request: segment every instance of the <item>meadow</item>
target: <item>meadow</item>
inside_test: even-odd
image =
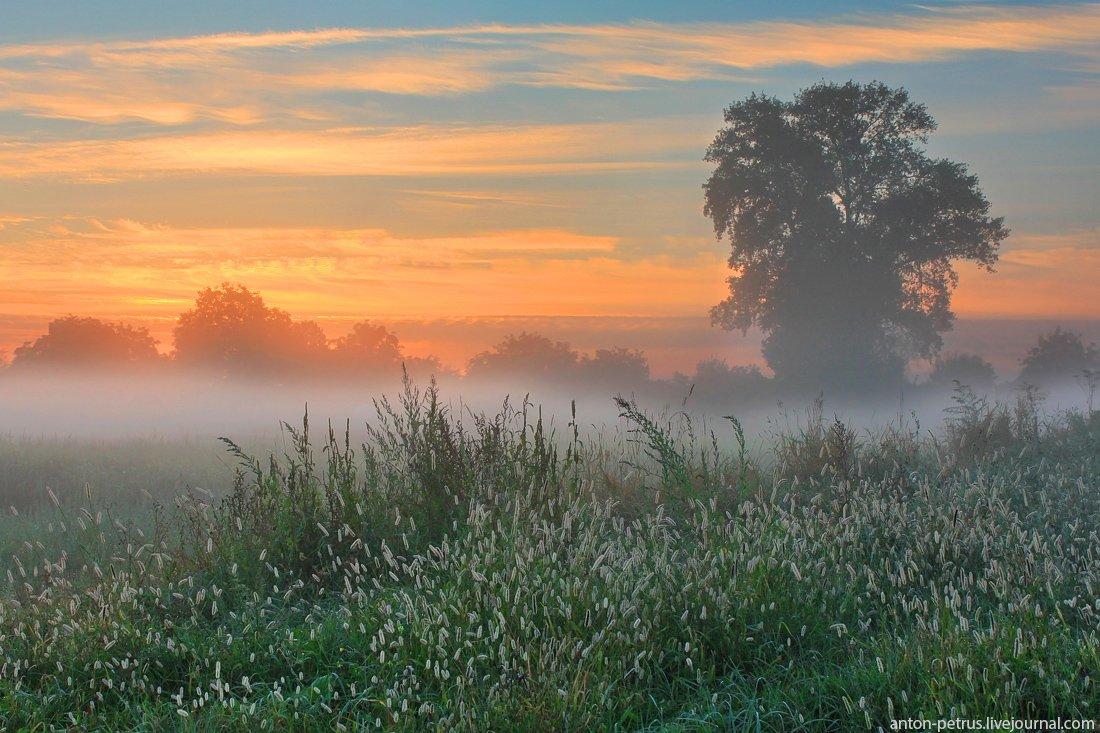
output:
[[[736,418],[701,423],[681,413],[655,415],[620,397],[620,422],[594,432],[575,415],[555,428],[525,401],[486,415],[450,410],[434,389],[407,386],[401,396],[376,402],[377,417],[366,426],[299,423],[285,428],[285,449],[269,456],[228,439],[220,447],[158,440],[107,445],[9,438],[0,442],[7,512],[0,535],[8,569],[0,584],[0,725],[6,730],[656,730],[837,731],[885,728],[900,718],[1088,718],[1100,708],[1100,412],[1045,412],[1034,392],[1001,406],[960,387],[943,423],[931,431],[907,419],[867,433],[831,418],[821,404],[762,437],[747,437]]]

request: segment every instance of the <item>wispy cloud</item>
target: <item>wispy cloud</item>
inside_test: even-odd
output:
[[[724,77],[747,70],[797,64],[838,67],[871,62],[907,63],[955,58],[973,52],[1059,52],[1095,62],[1100,31],[1100,5],[1092,3],[1042,6],[965,6],[871,16],[843,21],[680,24],[638,23],[611,25],[486,25],[420,29],[371,29],[341,28],[271,33],[241,33],[161,39],[0,46],[0,107],[26,114],[110,123],[128,120],[174,125],[205,119],[235,124],[253,124],[265,115],[305,107],[303,96],[349,91],[426,95],[470,93],[510,84],[590,89],[624,89],[646,84]]]
[[[0,142],[0,176],[57,176],[103,181],[142,176],[181,173],[247,173],[311,176],[406,176],[440,174],[563,173],[640,168],[683,167],[685,163],[666,159],[669,152],[696,148],[706,136],[706,121],[696,118],[674,118],[630,123],[491,126],[426,126],[371,128],[346,128],[300,131],[232,130],[127,139],[35,142]]]
[[[0,214],[0,231],[4,230],[6,227],[25,223],[33,220],[33,217]]]
[[[0,59],[77,56],[116,61],[135,60],[141,63],[175,63],[208,55],[281,48],[301,49],[394,40],[453,39],[529,39],[567,49],[571,40],[601,42],[599,50],[580,46],[568,52],[578,55],[620,56],[629,53],[617,45],[630,47],[630,54],[642,57],[653,51],[679,49],[701,59],[744,68],[794,62],[834,65],[869,60],[917,60],[951,52],[981,50],[1030,51],[1079,45],[1092,46],[1100,21],[1100,6],[1096,3],[1067,3],[1024,6],[964,5],[888,15],[870,15],[854,21],[758,21],[743,23],[702,23],[668,24],[647,22],[595,25],[512,25],[496,24],[427,28],[339,28],[282,32],[236,33],[143,40],[10,45],[0,47]]]
[[[566,197],[560,195],[556,196],[543,192],[503,191],[499,190],[460,190],[405,189],[400,192],[409,197],[401,205],[407,210],[435,211],[444,210],[481,210],[488,206],[513,209],[545,208],[558,209],[567,208]]]
[[[57,220],[11,217],[10,222],[23,225],[21,233],[14,234],[25,245],[19,253],[0,251],[7,265],[40,265],[56,261],[59,253],[79,268],[92,266],[195,267],[217,262],[244,265],[299,261],[347,263],[355,260],[376,264],[422,267],[454,267],[479,266],[490,260],[515,258],[542,259],[582,256],[605,256],[614,252],[618,237],[548,229],[505,230],[473,233],[465,236],[400,237],[379,228],[288,227],[182,227],[148,223],[127,219],[108,220],[76,217]]]

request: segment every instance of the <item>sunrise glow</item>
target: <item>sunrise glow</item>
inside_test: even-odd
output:
[[[964,161],[988,183],[995,210],[1013,228],[995,275],[963,266],[954,309],[964,318],[1100,318],[1095,135],[1100,107],[1095,80],[1100,8],[1094,4],[950,6],[877,6],[873,12],[756,17],[480,22],[457,13],[450,23],[419,23],[391,12],[327,26],[284,17],[182,31],[154,24],[100,35],[75,26],[3,29],[0,43],[0,349],[10,352],[56,317],[73,313],[148,325],[168,350],[170,325],[200,289],[226,281],[244,283],[296,316],[329,324],[335,336],[352,321],[504,317],[701,318],[723,297],[726,253],[701,212],[702,154],[720,123],[722,105],[755,89],[781,94],[824,76],[905,83],[941,122],[932,151]],[[732,348],[734,336],[716,331],[710,351]],[[1010,80],[990,71],[1000,65],[1027,71]]]

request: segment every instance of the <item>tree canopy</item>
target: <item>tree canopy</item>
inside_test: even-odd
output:
[[[728,329],[760,328],[765,332],[764,357],[779,378],[815,385],[859,385],[900,379],[907,359],[934,356],[942,346],[941,332],[951,327],[950,295],[958,280],[952,261],[969,260],[992,269],[999,245],[1008,233],[1001,218],[994,218],[976,179],[962,163],[929,157],[923,147],[936,124],[923,105],[910,101],[908,93],[877,82],[822,83],[800,91],[791,102],[755,94],[725,109],[725,123],[705,155],[716,166],[705,186],[705,214],[711,218],[717,237],[730,241],[730,296],[711,310],[714,323]]]
[[[161,358],[156,347],[157,342],[145,328],[103,321],[95,318],[70,315],[50,322],[44,335],[13,350],[12,367],[16,369],[123,369],[147,366],[158,362]]]
[[[362,376],[397,373],[402,363],[401,347],[397,336],[383,326],[366,321],[353,324],[352,332],[333,341],[332,348],[332,357],[335,369],[341,374]]]
[[[1095,344],[1086,344],[1081,335],[1056,327],[1053,331],[1039,336],[1036,343],[1021,361],[1022,368],[1019,377],[1020,382],[1040,385],[1073,379],[1086,370],[1100,368],[1100,353]]]
[[[225,375],[268,376],[293,370],[295,365],[320,363],[328,354],[327,338],[317,324],[310,321],[295,322],[286,311],[267,306],[261,296],[243,286],[225,283],[217,288],[207,288],[199,293],[193,308],[181,314],[173,331],[176,361],[183,365],[203,368]]]
[[[468,362],[466,375],[476,378],[513,378],[518,377],[560,379],[573,374],[578,365],[579,354],[566,343],[553,341],[546,337],[532,333],[508,334],[502,341],[490,349],[474,355]]]
[[[334,376],[345,378],[397,376],[400,372],[403,359],[399,339],[385,327],[366,321],[356,323],[347,335],[330,341],[314,321],[296,321],[285,311],[267,305],[261,295],[241,285],[225,283],[217,288],[206,288],[198,294],[193,308],[181,314],[174,330],[175,358],[180,365],[205,369],[225,376],[274,377]],[[420,371],[433,370],[437,364],[416,362]]]
[[[993,387],[997,379],[996,371],[992,364],[982,357],[976,354],[960,353],[951,353],[944,355],[935,361],[933,368],[929,376],[929,383],[942,388],[950,388],[956,383],[980,390],[986,390]]]
[[[522,332],[518,334],[510,334],[492,348],[474,355],[467,364],[467,377],[474,379],[494,379],[527,380],[584,390],[609,391],[635,389],[650,381],[649,363],[644,353],[640,350],[617,347],[596,350],[591,356],[578,352],[565,342],[557,341],[535,333]]]
[[[601,388],[608,391],[633,389],[645,384],[650,378],[650,369],[647,357],[642,350],[614,347],[609,349],[597,349],[592,357],[582,356],[580,361],[578,378],[591,388]]]

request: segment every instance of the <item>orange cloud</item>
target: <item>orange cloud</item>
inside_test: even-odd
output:
[[[689,54],[700,60],[745,68],[799,62],[830,66],[870,60],[907,61],[934,58],[945,53],[980,50],[1030,51],[1081,47],[1095,57],[1094,41],[1100,26],[1100,4],[1094,3],[1000,7],[985,5],[963,6],[903,14],[866,16],[858,22],[762,21],[743,23],[645,23],[593,25],[516,25],[492,24],[414,29],[371,29],[339,28],[304,31],[218,34],[177,38],[83,43],[25,44],[0,47],[0,59],[47,58],[81,55],[91,58],[146,63],[179,62],[186,59],[178,53],[215,54],[282,48],[305,49],[385,40],[551,38],[599,41],[599,48],[562,46],[576,55],[613,57],[626,53],[615,44],[630,48],[630,56],[647,54],[651,59],[662,46]],[[650,44],[639,50],[637,42]]]
[[[16,225],[34,220],[30,217],[0,214],[0,232],[7,226]]]
[[[305,48],[361,41],[371,36],[369,31],[336,28],[300,31],[249,33],[227,33],[163,39],[60,43],[14,44],[0,47],[0,58],[56,58],[75,55],[122,60],[132,57],[142,61],[161,61],[166,57],[155,54],[164,54],[170,59],[180,59],[170,54],[193,52],[202,54],[283,47],[292,48]]]
[[[659,160],[670,151],[693,149],[705,138],[708,121],[694,117],[629,123],[451,127],[433,126],[333,129],[310,131],[236,130],[121,140],[64,141],[41,143],[0,143],[0,175],[15,177],[54,175],[94,180],[110,180],[146,175],[188,172],[323,175],[396,176],[434,174],[553,173],[685,165]]]
[[[871,62],[905,63],[944,59],[981,51],[1068,53],[1096,61],[1100,28],[1100,4],[994,7],[986,5],[864,17],[855,21],[592,25],[488,25],[419,29],[324,29],[308,31],[227,34],[135,41],[0,45],[0,107],[29,114],[110,123],[131,119],[172,126],[205,118],[242,125],[311,105],[302,95],[348,90],[403,94],[458,94],[512,84],[594,89],[625,89],[642,83],[726,77],[736,71],[795,64],[835,67]]]
[[[499,80],[491,67],[509,55],[498,53],[492,54],[487,51],[453,51],[431,55],[403,51],[377,58],[352,58],[341,64],[321,63],[297,65],[294,70],[272,71],[265,78],[271,88],[283,84],[302,91],[322,92],[327,91],[367,91],[406,95],[446,95],[485,90],[495,86]]]

